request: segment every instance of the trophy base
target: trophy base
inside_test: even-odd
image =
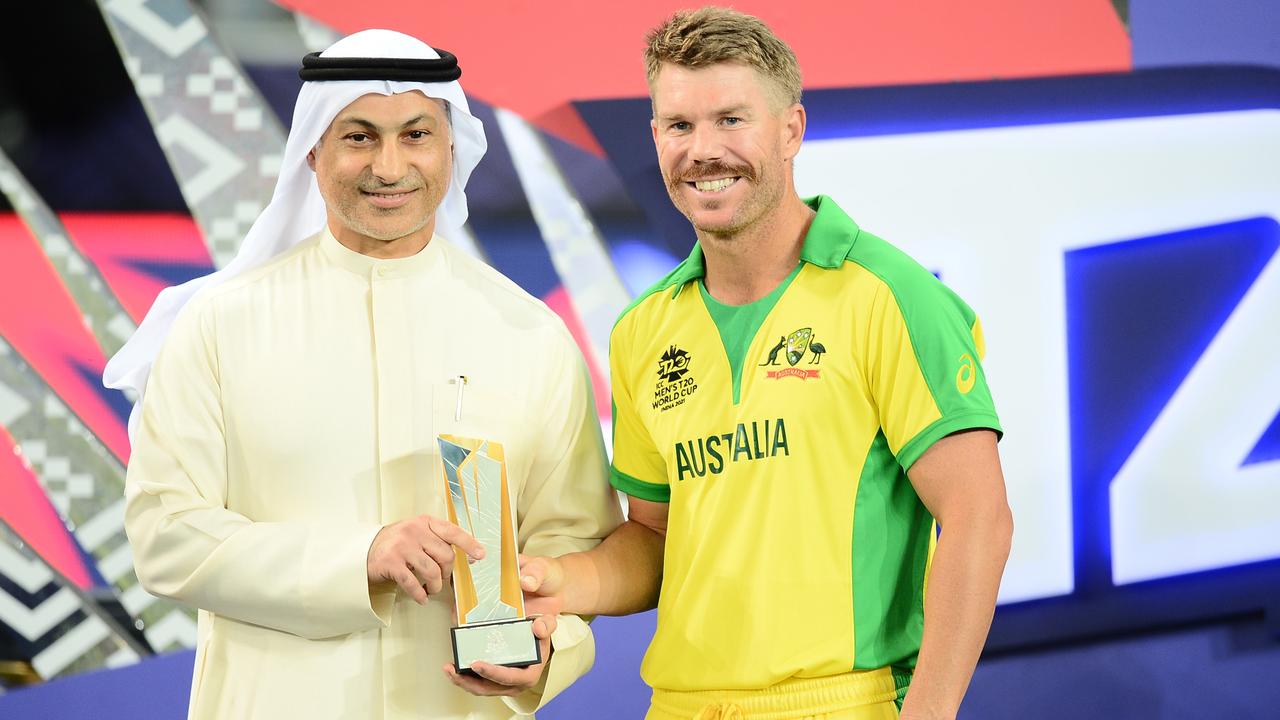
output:
[[[470,668],[472,663],[478,661],[508,667],[524,667],[542,662],[539,640],[533,633],[533,618],[498,621],[465,625],[451,629],[455,668],[461,673],[476,674]]]

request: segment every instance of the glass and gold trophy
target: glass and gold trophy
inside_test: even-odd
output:
[[[454,663],[459,672],[471,673],[470,664],[476,661],[511,667],[523,667],[541,662],[540,645],[533,632],[532,618],[525,618],[523,596],[519,582],[515,509],[510,493],[503,449],[500,443],[444,434],[438,437],[448,501],[448,519],[473,536],[485,549],[484,558],[469,564],[465,553],[456,548],[453,581],[459,626],[452,629]]]

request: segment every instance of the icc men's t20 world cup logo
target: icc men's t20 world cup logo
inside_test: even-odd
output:
[[[696,379],[690,374],[691,354],[673,344],[661,355],[658,364],[658,378],[655,388],[652,408],[663,412],[684,403],[697,389]]]

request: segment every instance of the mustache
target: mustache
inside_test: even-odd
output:
[[[369,173],[359,179],[357,186],[360,191],[368,193],[382,192],[387,193],[395,193],[421,189],[425,188],[425,182],[420,174],[415,170],[411,168],[410,173],[394,183],[384,183]]]
[[[669,179],[668,184],[673,187],[685,182],[693,182],[710,178],[721,178],[731,176],[737,176],[750,181],[757,180],[752,168],[747,165],[733,165],[715,161],[709,163],[694,165]]]
[[[380,183],[371,183],[358,185],[360,191],[367,193],[397,193],[415,190],[423,188],[421,184],[407,183],[384,184]]]

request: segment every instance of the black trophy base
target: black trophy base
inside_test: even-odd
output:
[[[533,618],[470,624],[452,628],[451,632],[455,667],[461,673],[476,675],[469,667],[476,661],[507,667],[525,667],[542,662],[540,644],[533,632]]]

